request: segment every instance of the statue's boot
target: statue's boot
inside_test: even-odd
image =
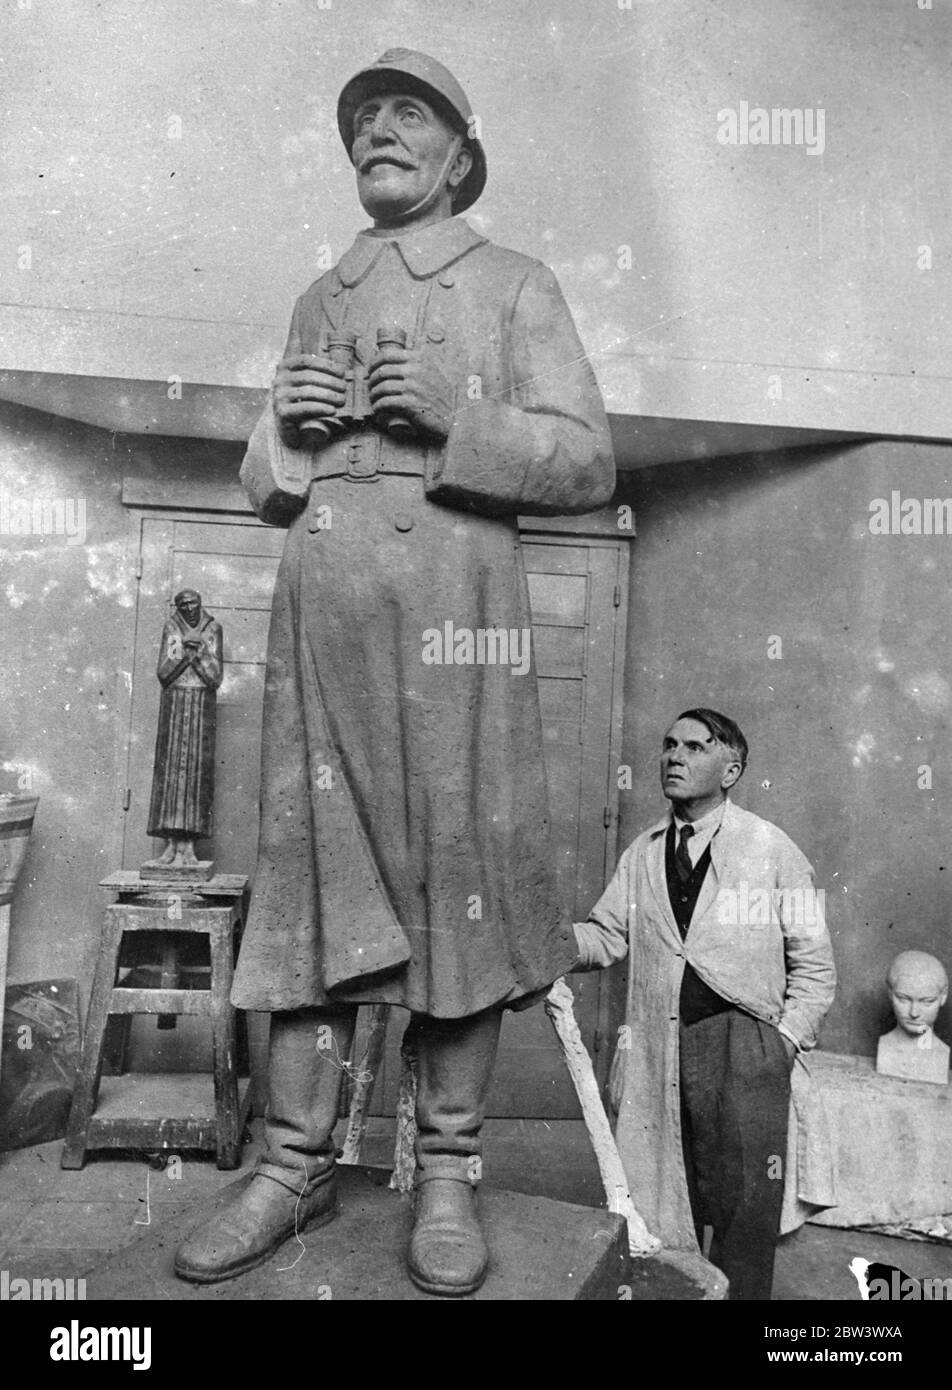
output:
[[[413,1044],[418,1061],[415,1222],[408,1253],[408,1270],[414,1283],[428,1293],[452,1297],[475,1293],[486,1277],[490,1257],[478,1217],[476,1191],[481,1171],[481,1129],[498,1041],[501,1011],[494,1009],[459,1020],[437,1020],[417,1014],[411,1024]]]
[[[174,1272],[182,1279],[197,1283],[212,1283],[240,1275],[264,1263],[290,1237],[328,1222],[336,1215],[336,1179],[332,1169],[323,1181],[305,1193],[298,1193],[260,1173],[255,1173],[241,1193],[193,1233],[176,1251]]]
[[[464,1159],[460,1171],[451,1177],[431,1172],[418,1175],[415,1199],[415,1222],[408,1254],[408,1270],[414,1283],[428,1293],[446,1296],[463,1296],[475,1292],[484,1282],[489,1267],[489,1253],[477,1215],[475,1186],[468,1175]]]
[[[337,1117],[342,1062],[349,1057],[356,1007],[272,1013],[269,1058],[269,1096],[265,1130],[266,1146],[249,1185],[193,1233],[176,1252],[175,1273],[190,1282],[208,1283],[232,1278],[265,1262],[289,1237],[332,1221],[337,1209],[335,1159],[332,1136]]]

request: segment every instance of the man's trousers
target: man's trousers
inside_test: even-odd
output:
[[[728,1276],[731,1300],[769,1300],[783,1195],[792,1061],[778,1029],[734,1008],[680,1028],[680,1092],[683,1147],[689,1194],[699,1245],[706,1225],[714,1229],[709,1259]]]
[[[297,1193],[309,1192],[330,1175],[334,1164],[333,1130],[337,1120],[341,1081],[352,1044],[357,1011],[355,1005],[272,1013],[269,1058],[269,1096],[265,1127],[266,1148],[256,1169]],[[461,1163],[481,1156],[480,1134],[499,1036],[501,1009],[495,1008],[462,1019],[440,1020],[423,1015],[411,1015],[410,1027],[417,1057],[416,1156],[420,1170],[458,1175]],[[471,1165],[471,1177],[478,1177],[478,1165]]]

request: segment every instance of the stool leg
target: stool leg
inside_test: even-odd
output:
[[[217,1152],[218,1169],[233,1169],[239,1167],[241,1137],[239,1124],[236,1011],[229,1000],[234,972],[233,920],[214,923],[209,932],[211,969],[210,984],[213,1043],[213,1075],[218,1139]]]
[[[127,1071],[127,1059],[133,1015],[113,1015],[108,1018],[103,1049],[103,1060],[105,1072],[120,1075]]]
[[[236,1012],[237,1058],[238,1076],[251,1078],[251,1065],[249,1041],[248,1019],[246,1010],[237,1009]],[[232,953],[231,958],[233,970],[236,965],[239,948],[241,921],[235,923],[232,938]]]
[[[181,988],[181,973],[179,969],[178,942],[174,939],[166,938],[163,942],[160,983],[160,987],[164,989],[176,989]],[[158,1030],[174,1030],[177,1025],[177,1015],[158,1015],[157,1026]]]
[[[82,1169],[84,1162],[88,1126],[97,1102],[103,1058],[103,1049],[112,991],[115,983],[122,935],[122,913],[109,906],[105,913],[102,937],[91,992],[80,1065],[76,1079],[65,1141],[61,1156],[61,1168],[66,1169]]]

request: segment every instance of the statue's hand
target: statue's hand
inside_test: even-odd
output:
[[[372,360],[368,376],[369,397],[375,416],[397,414],[408,418],[416,427],[441,439],[448,437],[454,414],[454,393],[452,385],[436,361],[416,350],[388,347]]]
[[[282,442],[289,447],[296,448],[300,445],[299,425],[306,420],[331,417],[344,406],[346,399],[346,387],[343,369],[328,358],[309,354],[299,354],[286,357],[278,365],[272,389],[273,405]]]

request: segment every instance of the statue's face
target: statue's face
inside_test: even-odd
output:
[[[663,794],[675,804],[715,797],[737,778],[728,775],[728,769],[739,766],[725,747],[715,740],[706,726],[694,719],[679,719],[667,732],[663,741],[660,769]]]
[[[418,96],[387,93],[370,98],[355,111],[353,154],[359,199],[370,216],[385,225],[432,206],[444,190],[450,190],[460,183],[471,166],[471,155],[465,148],[452,155],[458,138],[452,128],[431,105]]]
[[[177,605],[178,609],[190,626],[195,626],[198,621],[201,610],[200,599],[195,595],[187,595],[181,599]]]
[[[939,963],[926,961],[901,963],[891,971],[887,986],[893,1010],[898,1024],[910,1036],[917,1037],[926,1033],[934,1026],[939,1011],[947,998],[947,985]]]

